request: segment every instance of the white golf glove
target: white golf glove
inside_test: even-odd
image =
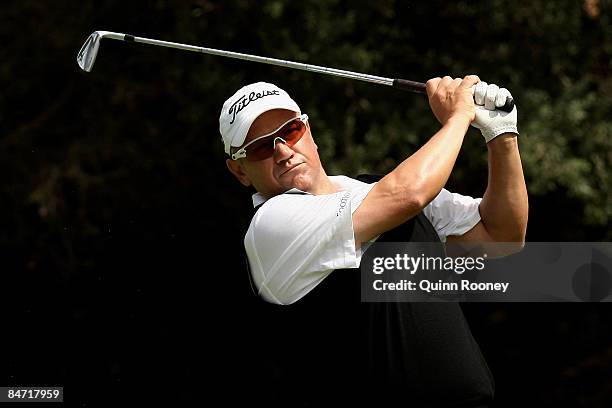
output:
[[[480,130],[487,143],[503,133],[514,133],[518,135],[517,124],[517,110],[516,105],[510,113],[495,109],[504,105],[508,97],[512,97],[509,91],[494,84],[489,84],[481,81],[473,87],[474,100],[476,105],[476,110],[475,119],[471,125]]]

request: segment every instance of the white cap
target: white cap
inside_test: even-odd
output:
[[[239,147],[244,143],[247,134],[252,124],[258,116],[267,111],[274,109],[286,109],[301,114],[300,108],[297,104],[285,91],[273,84],[264,82],[258,82],[243,87],[225,101],[219,119],[219,128],[224,144],[226,153],[229,154],[231,147]]]

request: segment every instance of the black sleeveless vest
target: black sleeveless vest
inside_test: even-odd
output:
[[[255,331],[251,340],[253,352],[247,363],[256,365],[251,368],[254,388],[262,392],[262,402],[288,406],[318,406],[334,404],[367,403],[380,407],[390,406],[421,407],[485,407],[493,400],[494,381],[458,303],[411,303],[405,302],[383,303],[365,303],[360,300],[360,269],[334,270],[325,280],[303,298],[289,306],[274,305],[259,299],[249,303]],[[444,248],[433,226],[420,212],[416,217],[380,236],[377,242],[439,242],[439,248],[426,256],[444,256]],[[380,176],[363,176],[357,178],[370,183],[379,180]]]

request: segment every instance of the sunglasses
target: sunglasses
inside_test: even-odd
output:
[[[232,160],[236,160],[244,158],[249,161],[260,161],[271,157],[274,153],[277,141],[279,141],[290,147],[296,144],[302,137],[305,133],[307,127],[308,115],[304,113],[298,117],[293,118],[284,123],[274,131],[254,139],[242,147],[230,156]]]

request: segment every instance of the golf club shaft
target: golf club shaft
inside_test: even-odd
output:
[[[134,36],[134,35],[103,31],[94,33],[92,37],[98,33],[104,34],[100,38],[107,38],[129,42],[140,43],[190,51],[231,58],[250,61],[313,72],[331,75],[344,78],[352,79],[390,86],[405,91],[426,94],[426,86],[424,83],[401,79],[395,79],[326,67],[272,58],[210,48],[179,43]],[[512,98],[508,98],[505,105],[497,108],[502,111],[511,112],[514,107],[514,102]],[[83,68],[89,71],[97,52],[97,45],[95,46],[94,58],[88,68]],[[87,43],[83,46],[82,51],[86,48]],[[81,52],[78,57],[81,58]]]
[[[419,93],[426,93],[425,83],[416,82],[400,79],[395,79],[326,67],[278,59],[216,49],[191,45],[133,36],[128,34],[120,34],[118,35],[110,35],[105,37],[124,41],[154,45],[191,51],[231,58],[250,61],[285,67],[307,71],[331,75],[340,77],[391,86],[407,91]]]

